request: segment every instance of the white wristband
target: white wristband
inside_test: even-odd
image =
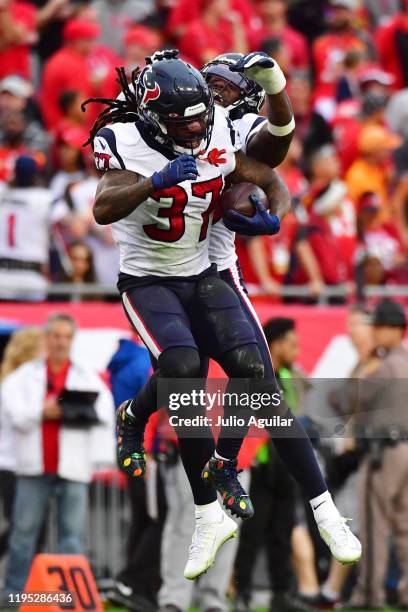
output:
[[[278,126],[273,124],[268,121],[267,122],[267,128],[269,133],[274,136],[279,137],[287,136],[289,134],[295,129],[295,120],[293,116],[291,120],[287,125],[282,126]]]
[[[268,83],[265,83],[266,86],[264,88],[266,93],[274,95],[280,93],[285,89],[286,85],[286,79],[284,74],[282,70],[279,65],[275,62],[274,66],[271,70],[271,77],[272,77]]]

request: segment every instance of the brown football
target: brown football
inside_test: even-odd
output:
[[[253,217],[255,210],[254,206],[249,199],[249,195],[257,195],[267,210],[268,206],[267,197],[263,190],[251,183],[244,182],[246,183],[240,183],[229,188],[221,195],[220,202],[223,215],[230,210],[233,210],[242,214],[248,217]]]

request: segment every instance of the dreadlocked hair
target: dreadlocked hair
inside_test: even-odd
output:
[[[140,72],[139,66],[132,71],[130,83],[128,82],[124,66],[115,68],[118,76],[117,81],[124,96],[125,100],[103,98],[90,98],[84,101],[81,105],[81,110],[85,112],[87,105],[93,103],[104,104],[106,106],[97,117],[90,131],[90,136],[83,146],[92,145],[94,138],[99,130],[109,124],[120,122],[133,122],[140,118],[135,108],[137,108],[136,91],[136,82]],[[133,85],[133,92],[130,86]]]

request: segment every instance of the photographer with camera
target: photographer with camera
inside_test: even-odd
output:
[[[76,329],[75,321],[68,314],[53,314],[48,320],[45,330],[46,357],[26,362],[6,378],[1,389],[1,403],[4,413],[15,433],[15,459],[17,483],[9,544],[10,554],[6,570],[4,590],[7,594],[23,590],[37,545],[37,540],[46,515],[50,499],[55,497],[57,504],[58,536],[58,554],[82,554],[86,517],[88,490],[96,460],[97,446],[102,446],[107,461],[114,462],[113,422],[114,408],[112,396],[96,371],[75,362],[70,357],[72,343]]]
[[[351,609],[382,610],[386,603],[385,584],[389,553],[389,536],[392,532],[402,574],[400,585],[400,609],[408,610],[408,540],[407,536],[408,516],[408,383],[408,353],[402,344],[407,325],[405,312],[397,302],[388,299],[378,303],[372,318],[373,333],[376,352],[381,359],[376,371],[366,376],[359,389],[356,433],[365,450],[365,454],[359,469],[359,508],[360,536],[364,553],[361,561],[358,582],[353,592]]]

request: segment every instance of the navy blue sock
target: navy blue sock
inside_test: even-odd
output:
[[[192,427],[190,432],[187,427],[176,427],[178,438],[180,456],[190,484],[195,504],[202,505],[215,501],[217,497],[215,489],[201,479],[201,473],[206,463],[214,452],[215,444],[210,427],[201,427],[199,437],[195,436],[197,429]],[[140,434],[143,435],[149,418],[157,409],[157,381],[159,374],[155,372],[133,400],[130,409],[136,420],[136,425],[140,430]],[[201,414],[202,410],[190,406],[181,408],[178,413],[180,417],[191,417]]]
[[[143,435],[149,419],[151,415],[157,411],[157,380],[158,374],[156,371],[141,389],[133,399],[130,405],[130,411],[136,419],[136,425],[140,431],[140,434]]]
[[[273,440],[276,449],[280,457],[307,497],[307,499],[311,499],[327,491],[327,486],[324,479],[316,458],[314,450],[310,440],[301,424],[293,413],[287,408],[286,414],[282,414],[283,418],[293,419],[291,426],[282,431],[282,428],[267,428]]]

